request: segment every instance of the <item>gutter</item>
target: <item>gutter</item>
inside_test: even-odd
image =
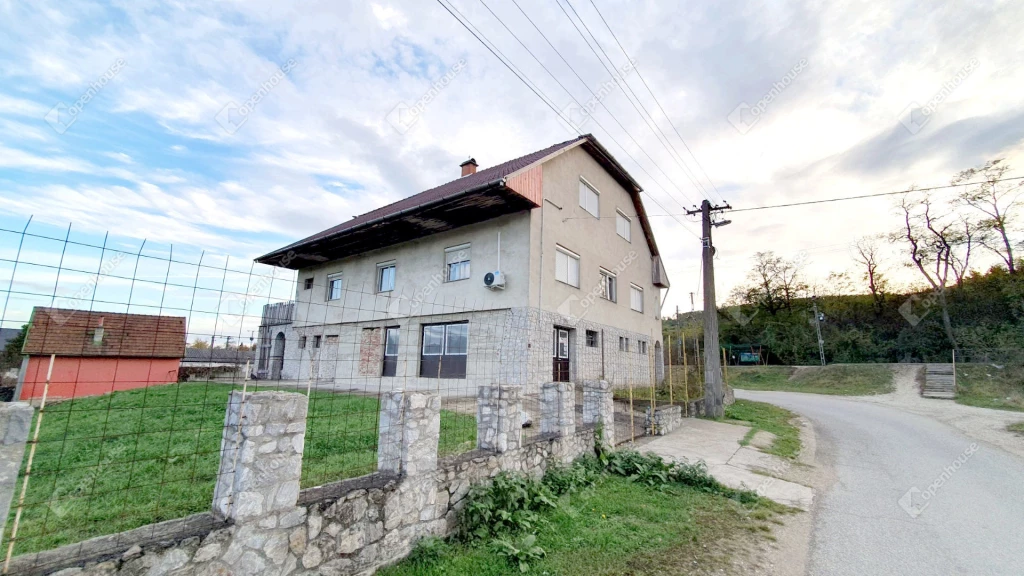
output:
[[[277,257],[304,245],[314,242],[326,241],[337,236],[355,231],[391,219],[396,218],[405,214],[455,198],[495,186],[506,187],[506,177],[486,182],[455,194],[448,195],[429,202],[424,202],[396,212],[367,221],[353,227],[344,229],[324,237],[311,240],[301,240],[255,259],[255,262],[263,264],[271,264],[265,260]]]

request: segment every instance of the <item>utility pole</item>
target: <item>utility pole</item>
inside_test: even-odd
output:
[[[722,206],[712,206],[709,200],[704,200],[699,210],[687,211],[687,215],[701,214],[702,220],[702,237],[704,312],[704,338],[705,410],[707,416],[718,418],[724,417],[724,394],[721,363],[719,356],[719,341],[717,311],[715,292],[713,260],[715,250],[713,246],[711,232],[712,228],[729,224],[729,220],[712,222],[712,214],[732,208],[727,203]]]
[[[694,292],[690,292],[691,306],[691,312],[696,310],[695,309],[694,297],[695,293]]]
[[[819,314],[816,302],[816,296],[812,296],[813,311],[819,350],[821,366],[825,366],[826,364],[823,344],[824,344],[821,332],[820,324],[821,316]]]

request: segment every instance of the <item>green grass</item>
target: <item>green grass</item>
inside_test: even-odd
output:
[[[1016,434],[1024,436],[1024,421],[1018,422],[1007,426],[1007,430]]]
[[[751,430],[740,443],[747,446],[757,431],[765,431],[774,434],[776,438],[771,446],[763,451],[786,458],[795,458],[800,451],[801,445],[799,434],[799,428],[790,422],[796,416],[789,411],[770,404],[745,400],[736,400],[734,404],[726,407],[725,414],[727,419],[743,421],[751,426]]]
[[[1001,364],[991,363],[958,363],[956,368],[957,388],[956,402],[966,405],[1014,411],[1024,411],[1024,365],[1005,363]]]
[[[188,383],[158,386],[51,404],[45,412],[18,535],[17,553],[33,552],[210,509],[218,465],[225,411],[231,385],[208,383]],[[313,392],[310,398],[301,483],[305,487],[371,473],[376,469],[378,397]],[[463,451],[475,445],[475,417],[443,411],[440,452],[446,454]]]
[[[660,490],[616,476],[602,475],[596,486],[572,497],[562,497],[556,509],[542,514],[536,544],[547,552],[544,559],[530,565],[530,573],[569,576],[684,574],[696,561],[705,569],[727,566],[728,558],[716,553],[716,542],[734,542],[739,534],[753,534],[768,538],[774,508],[767,502],[745,510],[739,503],[721,496],[678,485]],[[421,576],[462,574],[480,576],[519,574],[519,569],[494,553],[485,543],[473,545],[446,543],[432,558],[407,560],[378,572],[379,576]]]
[[[786,391],[836,395],[869,395],[890,393],[893,389],[892,368],[886,364],[839,364],[822,367],[811,367],[767,366],[729,367],[729,384],[738,389],[755,390]]]

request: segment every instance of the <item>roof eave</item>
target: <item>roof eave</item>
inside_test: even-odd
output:
[[[462,196],[505,185],[506,178],[502,177],[478,185],[440,198],[418,204],[400,211],[376,218],[322,237],[308,237],[292,244],[259,257],[254,260],[258,263],[288,268],[287,264],[282,265],[278,261],[283,256],[290,260],[289,253],[294,254],[295,250],[316,242],[323,242],[384,222],[397,219],[404,216]]]

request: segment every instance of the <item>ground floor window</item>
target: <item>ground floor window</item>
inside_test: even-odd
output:
[[[382,372],[382,376],[391,377],[396,376],[397,368],[399,341],[399,326],[385,327],[384,350]]]
[[[466,378],[466,373],[468,346],[468,322],[463,322],[455,323],[423,325],[422,330],[420,366],[420,376],[430,378]]]

